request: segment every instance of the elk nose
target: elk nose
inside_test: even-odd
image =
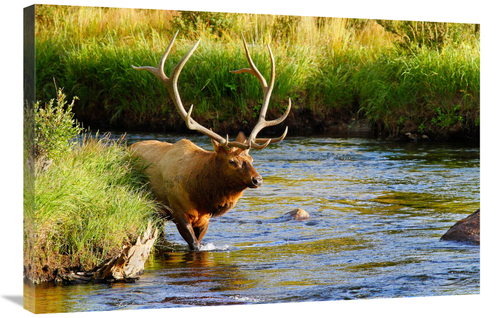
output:
[[[257,176],[252,178],[252,182],[253,186],[257,187],[261,185],[262,185],[263,181],[262,177],[259,175]]]

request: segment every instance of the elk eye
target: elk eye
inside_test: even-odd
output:
[[[229,162],[229,164],[236,167],[237,165],[237,164],[234,160],[230,159]]]

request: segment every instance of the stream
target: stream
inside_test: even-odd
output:
[[[271,303],[402,297],[480,294],[480,247],[470,244],[440,241],[440,237],[456,222],[477,210],[480,202],[480,174],[479,147],[475,145],[425,142],[419,143],[381,141],[363,138],[287,137],[284,141],[250,153],[254,160],[254,166],[264,179],[263,185],[257,189],[248,189],[235,207],[225,215],[211,220],[201,251],[191,252],[172,222],[165,225],[166,240],[147,261],[145,271],[138,281],[132,284],[42,285],[36,287],[37,312],[64,312]],[[208,137],[195,135],[185,136],[160,134],[127,134],[128,144],[147,138],[173,142],[186,137],[207,150],[213,149]],[[280,219],[285,213],[300,207],[310,214],[310,220],[298,221]]]

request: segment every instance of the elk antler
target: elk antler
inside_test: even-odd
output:
[[[178,89],[177,84],[182,69],[196,49],[201,41],[201,39],[189,50],[173,69],[169,78],[164,73],[165,62],[176,38],[179,32],[177,31],[168,46],[159,63],[158,67],[144,66],[140,67],[132,66],[135,70],[147,70],[156,76],[167,89],[171,97],[178,112],[185,122],[188,128],[199,132],[222,144],[227,149],[234,147],[245,149],[262,149],[271,143],[279,142],[284,139],[287,133],[288,127],[286,127],[285,131],[281,137],[268,139],[260,139],[255,137],[263,128],[276,125],[282,122],[287,116],[291,107],[291,99],[285,113],[280,118],[270,121],[266,121],[265,117],[274,83],[275,73],[275,65],[273,55],[268,44],[268,49],[270,54],[272,70],[271,73],[271,84],[268,86],[266,81],[255,66],[250,56],[245,39],[243,38],[247,58],[251,66],[251,69],[243,69],[236,71],[230,71],[233,73],[241,73],[245,72],[255,75],[259,80],[264,91],[264,96],[263,103],[258,121],[251,133],[247,143],[233,142],[229,142],[229,138],[224,138],[213,131],[204,127],[191,118],[193,104],[187,113],[181,101]]]
[[[256,149],[262,149],[271,143],[275,143],[283,140],[287,134],[288,128],[286,126],[284,133],[280,137],[268,139],[264,139],[256,138],[257,134],[264,128],[280,124],[285,120],[291,108],[291,99],[289,99],[289,104],[284,114],[277,119],[269,121],[265,119],[274,84],[275,76],[275,61],[270,46],[267,45],[271,61],[271,73],[270,84],[268,85],[265,79],[256,67],[249,53],[246,41],[242,34],[246,56],[251,68],[245,68],[230,72],[238,74],[241,73],[248,73],[254,75],[260,81],[263,92],[263,102],[258,121],[251,133],[248,140],[250,147]]]
[[[159,63],[158,67],[145,66],[141,67],[131,66],[137,70],[147,70],[157,77],[167,89],[172,99],[177,110],[189,129],[197,131],[207,136],[228,148],[236,147],[244,149],[248,149],[249,145],[244,143],[236,142],[229,142],[229,140],[222,137],[213,131],[204,127],[191,118],[191,114],[194,106],[192,104],[188,112],[186,112],[181,100],[178,89],[177,84],[182,69],[196,49],[201,41],[201,39],[189,50],[173,69],[170,77],[167,77],[164,72],[165,62],[176,38],[179,32],[177,31],[168,46]]]

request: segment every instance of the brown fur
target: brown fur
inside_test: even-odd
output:
[[[202,239],[208,227],[210,217],[222,215],[231,209],[242,195],[245,189],[249,187],[256,188],[262,183],[262,179],[251,164],[253,160],[245,149],[233,148],[228,150],[213,140],[214,152],[204,150],[188,140],[183,139],[173,144],[152,140],[144,141],[133,144],[130,148],[134,156],[141,158],[146,166],[145,173],[149,176],[150,185],[157,199],[169,207],[172,211],[172,216],[182,237],[186,240],[191,249],[198,250]],[[242,142],[246,141],[244,136],[241,132],[236,141]]]

